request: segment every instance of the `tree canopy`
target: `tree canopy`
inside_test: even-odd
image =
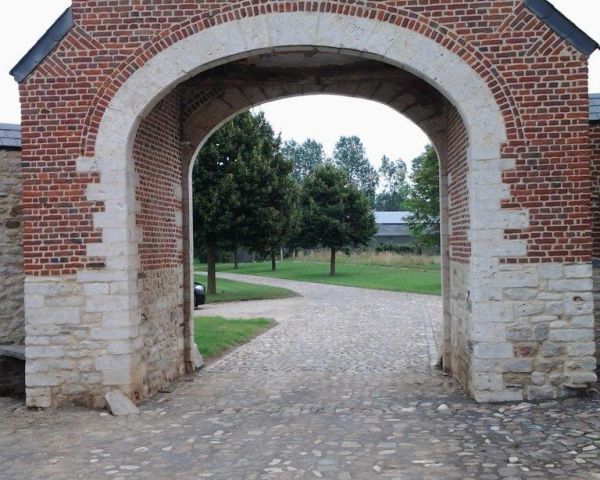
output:
[[[333,164],[346,172],[349,178],[358,188],[363,193],[367,196],[373,206],[377,190],[379,183],[379,178],[377,170],[372,166],[367,157],[365,148],[359,137],[355,136],[346,137],[342,135],[336,144],[334,151],[332,160]]]
[[[378,171],[380,180],[381,192],[377,194],[375,202],[375,208],[380,211],[401,211],[405,208],[404,204],[408,196],[409,190],[409,186],[407,182],[407,165],[400,159],[395,160],[390,160],[387,156],[383,156],[380,167]]]
[[[306,176],[313,172],[316,167],[326,162],[326,156],[322,144],[312,139],[307,139],[301,144],[292,139],[285,142],[282,147],[282,153],[287,160],[291,161],[293,165],[292,177],[300,184]]]
[[[331,252],[330,274],[335,275],[335,256],[337,251],[348,247],[364,245],[368,244],[377,230],[374,216],[367,197],[352,183],[344,170],[331,164],[326,164],[316,168],[313,173],[306,177],[302,188],[300,206],[300,238],[305,248],[327,247]]]
[[[197,157],[192,176],[193,191],[194,243],[196,251],[206,248],[208,268],[208,293],[214,293],[216,289],[215,266],[217,249],[233,251],[243,245],[257,251],[273,250],[276,244],[282,242],[290,223],[286,216],[290,215],[288,210],[295,202],[295,190],[289,177],[292,167],[291,162],[285,160],[280,151],[281,142],[262,113],[256,114],[248,112],[239,115],[212,135]]]
[[[440,209],[439,186],[439,162],[433,146],[427,145],[425,152],[412,161],[411,185],[409,196],[405,203],[411,214],[408,219],[409,227],[414,235],[416,244],[420,246],[440,246]]]

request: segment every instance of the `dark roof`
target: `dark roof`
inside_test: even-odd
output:
[[[584,54],[589,55],[600,46],[597,42],[590,37],[546,0],[523,0],[526,7],[547,24],[550,28]],[[10,72],[17,82],[24,80],[55,47],[74,25],[71,7],[68,8],[56,21]]]
[[[600,48],[600,45],[572,22],[547,0],[523,0],[525,6],[549,26],[557,34],[570,43],[582,53],[586,55],[591,55],[596,49]]]
[[[590,121],[595,122],[600,120],[600,93],[596,94],[590,94]]]
[[[0,149],[10,148],[21,149],[21,128],[19,125],[11,124],[6,124],[0,123]]]
[[[10,72],[16,81],[20,82],[26,78],[43,60],[57,45],[68,32],[74,24],[71,8],[68,8],[54,23],[19,62]]]

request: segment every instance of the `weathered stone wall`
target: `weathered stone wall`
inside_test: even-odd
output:
[[[600,122],[592,122],[590,125],[590,137],[592,152],[591,156],[592,174],[592,217],[593,223],[592,227],[593,231],[593,267],[594,289],[594,306],[595,328],[596,356],[598,365],[600,365]]]
[[[446,370],[451,371],[462,384],[467,386],[470,378],[470,347],[469,342],[470,336],[469,313],[469,276],[468,263],[470,252],[470,245],[468,237],[468,231],[470,222],[469,209],[468,166],[467,152],[468,144],[468,134],[464,124],[456,108],[448,105],[445,112],[447,120],[447,186],[448,203],[449,287],[446,293],[450,296],[448,305],[449,311],[445,321],[451,323],[446,327],[450,332],[450,365],[445,366]]]
[[[129,369],[125,375],[117,367],[131,360],[120,355],[119,344],[125,333],[119,326],[118,306],[107,306],[102,300],[101,293],[118,287],[118,283],[102,284],[97,277],[89,284],[79,283],[75,277],[59,277],[33,281],[29,278],[25,285],[26,303],[26,380],[28,405],[48,408],[52,404],[80,403],[103,407],[103,395],[106,385],[125,387],[129,382]],[[102,313],[107,307],[109,312]]]
[[[140,282],[140,302],[142,314],[142,319],[140,327],[144,343],[142,352],[142,361],[145,366],[146,374],[144,380],[144,396],[151,394],[180,376],[185,372],[184,357],[184,328],[183,299],[183,266],[178,268],[150,270],[143,273]]]
[[[21,152],[17,150],[10,150],[0,149],[0,296],[0,344],[24,343],[25,337],[24,298],[24,285],[22,229],[22,216],[21,195],[22,189]]]
[[[450,331],[450,351],[451,371],[462,384],[467,388],[470,380],[471,348],[470,339],[469,282],[469,265],[463,262],[455,261],[450,261],[450,287],[449,291],[450,299],[449,306],[450,310],[449,315],[449,319],[452,323],[452,327]]]
[[[554,398],[572,393],[569,387],[581,387],[595,380],[592,304],[592,273],[591,264],[561,264],[546,263],[529,266],[502,264],[493,280],[481,281],[482,292],[487,292],[490,297],[497,295],[499,300],[475,303],[473,311],[480,314],[473,337],[478,343],[473,353],[473,375],[480,374],[491,385],[490,392],[481,392],[475,397],[483,401],[491,399],[520,400],[524,398],[533,400]]]

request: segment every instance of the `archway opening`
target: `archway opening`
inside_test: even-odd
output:
[[[417,76],[378,60],[367,59],[356,54],[316,48],[290,48],[276,52],[249,54],[243,58],[210,69],[180,84],[160,101],[139,125],[133,148],[135,169],[139,179],[136,195],[139,207],[136,217],[139,238],[140,270],[138,288],[140,294],[145,342],[142,352],[146,370],[143,381],[146,392],[152,392],[191,366],[194,349],[192,243],[191,175],[193,162],[203,145],[218,128],[241,112],[274,100],[296,96],[327,93],[362,98],[382,103],[407,117],[426,133],[434,145],[440,160],[440,205],[443,303],[444,314],[443,345],[443,366],[465,384],[469,383],[469,350],[466,320],[468,316],[468,264],[470,246],[467,234],[469,223],[467,164],[468,137],[466,128],[457,110],[439,91]]]

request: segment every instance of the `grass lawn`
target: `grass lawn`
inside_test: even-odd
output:
[[[288,289],[254,284],[217,278],[217,294],[213,295],[207,295],[207,303],[214,303],[255,300],[290,298],[298,295],[294,292]],[[206,288],[207,282],[206,275],[196,274],[195,281],[202,283]]]
[[[293,261],[278,262],[277,272],[272,272],[270,262],[240,264],[240,268],[236,271],[231,264],[219,264],[216,272],[227,272],[272,277],[293,280],[383,290],[437,295],[441,295],[441,272],[427,269],[390,267],[371,265],[360,265],[341,263],[337,264],[337,274],[333,277],[329,275],[329,264],[321,262]]]
[[[226,319],[222,317],[197,317],[195,320],[195,340],[199,348],[201,354],[206,360],[220,355],[230,348],[247,342],[256,336],[272,327],[275,323],[273,320],[261,318],[253,319]]]

